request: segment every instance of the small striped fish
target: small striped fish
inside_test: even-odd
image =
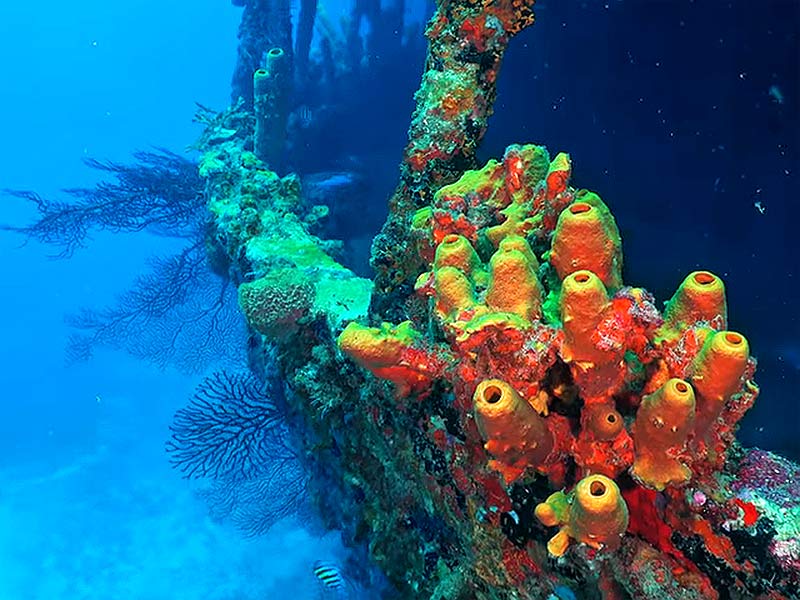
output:
[[[312,109],[306,105],[301,105],[296,111],[296,116],[298,125],[303,129],[306,129],[310,127],[312,123],[314,118],[314,114]]]
[[[331,597],[343,599],[349,597],[349,584],[336,565],[332,563],[318,560],[313,564],[313,572],[322,587]]]

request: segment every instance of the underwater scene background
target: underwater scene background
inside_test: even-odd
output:
[[[794,210],[800,165],[800,3],[790,0],[745,1],[629,0],[554,2],[237,0],[5,3],[0,9],[4,127],[0,161],[0,262],[5,320],[0,345],[4,416],[0,424],[0,598],[23,599],[506,598],[797,598],[800,584],[800,535],[796,461],[800,460],[800,287]],[[559,286],[574,274],[558,263],[556,220],[562,210],[606,212],[603,249],[621,236],[625,282],[651,292],[620,286],[620,246],[609,249],[608,299],[631,303],[631,320],[592,322],[589,330],[642,333],[624,341],[626,374],[599,369],[598,341],[583,360],[570,331]],[[692,382],[702,407],[703,341],[728,328],[745,335],[750,353],[724,395],[726,408],[706,416],[707,438],[696,429],[660,446],[638,418],[676,376]],[[515,186],[546,197],[542,220],[495,241],[487,214],[454,216],[488,188]],[[712,319],[658,316],[688,273],[700,269],[724,280],[728,306]],[[544,418],[528,415],[528,431],[543,427],[535,443],[474,417],[481,389],[487,398],[545,399]],[[580,483],[598,478],[619,500],[601,519],[616,526],[599,532],[570,506],[581,504]],[[488,243],[504,244],[542,264],[503,288]],[[624,422],[623,428],[586,438],[594,401]],[[459,234],[476,255],[468,261],[434,258],[435,247]],[[466,272],[469,286],[446,300],[440,268]],[[506,171],[459,178],[495,158]],[[700,410],[675,420],[676,431],[702,420]],[[527,289],[543,303],[507,300]],[[535,367],[518,364],[535,348]]]

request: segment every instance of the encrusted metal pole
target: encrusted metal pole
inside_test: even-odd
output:
[[[376,272],[372,311],[375,319],[400,320],[405,316],[397,313],[398,298],[410,295],[415,277],[423,266],[412,259],[416,254],[410,244],[410,222],[414,211],[430,202],[430,194],[440,187],[457,179],[464,171],[475,167],[475,153],[484,135],[495,102],[498,73],[509,39],[534,22],[533,0],[438,0],[437,9],[426,30],[429,45],[426,67],[416,99],[417,104],[409,131],[409,139],[401,166],[400,182],[391,199],[389,217],[373,244],[372,265]]]

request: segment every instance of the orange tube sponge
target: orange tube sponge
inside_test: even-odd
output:
[[[535,515],[546,526],[561,526],[560,531],[549,541],[547,546],[550,554],[557,557],[563,555],[567,549],[571,539],[597,549],[605,548],[614,549],[618,547],[622,536],[627,528],[629,518],[627,506],[616,483],[611,479],[603,475],[594,474],[583,478],[568,495],[561,491],[552,494],[544,503],[539,504],[535,510]]]
[[[621,239],[615,222],[608,208],[596,194],[582,190],[576,194],[576,201],[563,210],[559,216],[553,238],[550,260],[558,275],[562,279],[579,270],[589,270],[595,273],[609,289],[618,289],[622,284],[621,270],[622,266]]]
[[[733,394],[737,392],[749,358],[749,346],[745,336],[731,331],[721,331],[708,336],[701,350],[692,365],[691,381],[698,395],[698,399],[695,423],[695,430],[698,437],[704,436],[712,426],[722,411],[725,403]]]
[[[480,259],[469,241],[464,236],[453,234],[448,234],[437,247],[435,252],[434,269],[438,269],[445,266],[455,267],[468,276],[480,265]]]
[[[634,463],[630,471],[631,475],[643,486],[660,491],[669,485],[678,485],[688,482],[692,472],[675,456],[684,448],[688,435],[692,429],[695,407],[695,396],[692,387],[685,381],[673,377],[655,392],[645,397],[640,404],[632,430],[635,447]]]
[[[378,328],[371,328],[352,322],[343,330],[337,341],[339,349],[378,377],[391,381],[398,386],[398,392],[402,395],[423,389],[428,386],[432,379],[439,375],[445,361],[420,348],[422,337],[413,327],[410,321],[405,321],[396,326],[384,323]]]
[[[478,384],[473,397],[477,427],[484,441],[484,448],[495,458],[488,465],[502,474],[507,484],[517,479],[529,466],[536,468],[545,462],[553,448],[554,440],[542,417],[506,382],[496,379],[487,379]]]
[[[517,250],[524,254],[530,269],[535,272],[539,268],[539,263],[536,257],[527,241],[524,237],[516,235],[509,235],[502,239],[499,244],[499,249],[504,251]]]
[[[727,321],[727,310],[724,284],[720,278],[707,271],[696,271],[689,274],[681,284],[666,306],[664,314],[664,323],[661,328],[662,332],[682,330],[695,325],[700,322],[716,323],[718,328],[725,328]]]
[[[573,459],[580,468],[579,472],[586,475],[594,473],[601,474],[614,478],[626,470],[633,463],[633,442],[626,429],[623,417],[615,408],[613,402],[594,402],[585,403],[581,411],[581,430],[572,448]]]
[[[621,433],[624,428],[624,422],[620,413],[613,406],[598,403],[585,406],[582,412],[582,422],[586,429],[591,431],[593,439],[600,441],[611,441]]]
[[[502,241],[490,261],[490,280],[485,300],[488,307],[493,311],[513,313],[528,321],[532,321],[541,317],[541,287],[536,275],[536,259],[526,241],[518,236],[509,236]]]
[[[462,271],[455,267],[445,266],[434,271],[434,281],[436,296],[436,309],[442,319],[446,321],[456,320],[459,313],[472,307],[476,301],[472,283]]]
[[[600,278],[591,271],[581,270],[568,275],[563,281],[560,302],[561,316],[565,338],[561,354],[566,362],[602,363],[608,360],[608,353],[598,349],[592,341],[592,336],[609,302],[607,290]]]

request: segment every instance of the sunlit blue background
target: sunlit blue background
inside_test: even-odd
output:
[[[237,532],[210,522],[203,504],[169,466],[163,449],[173,412],[184,405],[197,380],[170,371],[161,372],[117,352],[100,352],[90,363],[66,368],[64,358],[67,331],[62,317],[81,306],[103,306],[145,269],[145,257],[169,250],[167,240],[150,236],[97,236],[89,248],[65,262],[46,259],[52,249],[33,244],[20,248],[21,237],[0,233],[0,307],[4,316],[0,344],[0,387],[4,411],[0,424],[0,598],[11,600],[46,599],[258,599],[275,597],[291,587],[299,598],[312,598],[317,590],[310,569],[315,559],[336,558],[341,548],[336,536],[319,538],[289,522],[280,525],[262,540],[242,540]],[[47,196],[62,188],[91,185],[96,176],[81,163],[84,156],[127,161],[133,150],[158,145],[180,152],[200,134],[192,120],[196,102],[221,109],[228,104],[240,10],[225,1],[147,1],[113,2],[86,0],[80,3],[44,2],[0,2],[0,111],[4,115],[0,163],[0,188],[34,189]],[[0,222],[20,223],[31,216],[21,202],[2,198]]]

